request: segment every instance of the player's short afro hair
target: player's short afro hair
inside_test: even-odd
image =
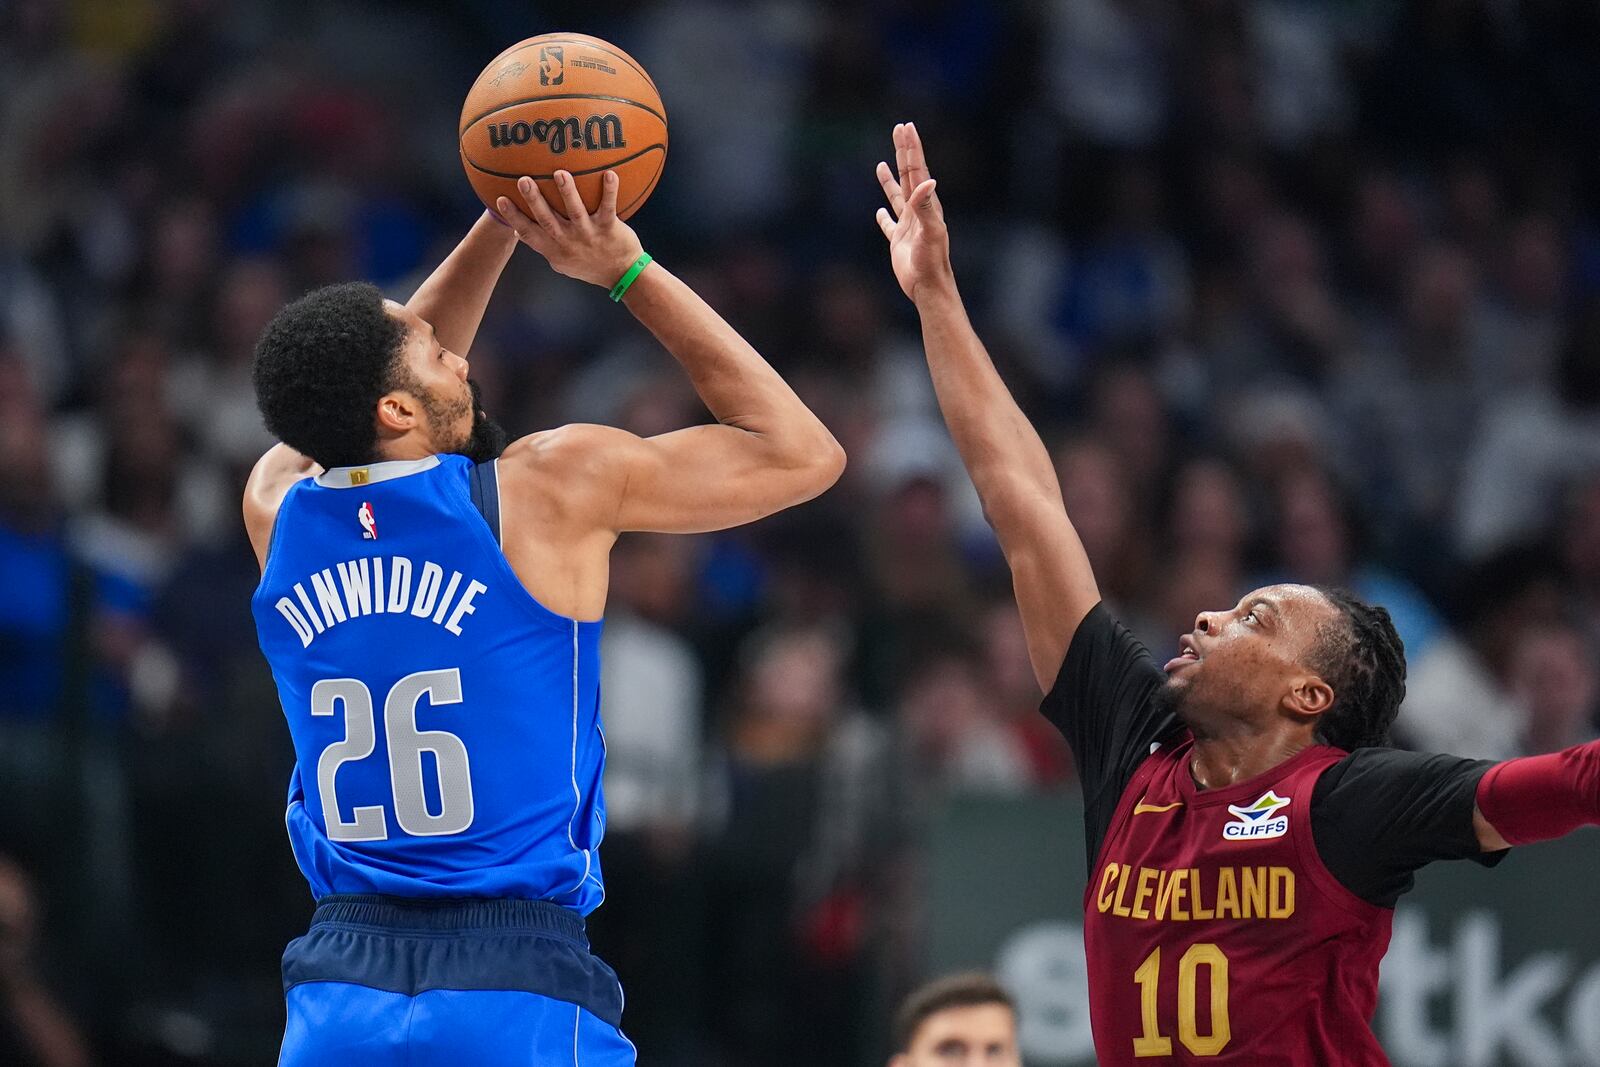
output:
[[[1346,590],[1318,587],[1318,591],[1339,611],[1339,619],[1323,627],[1311,652],[1311,665],[1334,690],[1334,704],[1318,719],[1317,736],[1321,742],[1349,751],[1362,747],[1378,747],[1390,744],[1390,730],[1406,693],[1406,665],[1403,644],[1386,609],[1364,603]]]
[[[257,405],[271,434],[325,467],[357,465],[374,461],[376,444],[374,412],[379,397],[396,386],[407,329],[401,321],[385,312],[381,292],[368,283],[344,283],[317,289],[282,308],[262,333],[256,348],[253,373]]]

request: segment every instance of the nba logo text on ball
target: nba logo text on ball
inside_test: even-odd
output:
[[[545,86],[562,85],[564,80],[564,47],[559,45],[541,46],[539,52],[540,74],[540,85]]]
[[[376,540],[378,536],[374,513],[369,502],[363,502],[358,510],[357,518],[363,530],[363,539]]]
[[[562,119],[492,123],[488,127],[490,148],[500,148],[527,144],[530,140],[545,144],[552,154],[559,155],[570,149],[602,151],[626,147],[621,120],[617,114],[594,115],[582,120],[576,117]]]
[[[1228,811],[1239,821],[1226,823],[1223,828],[1223,837],[1228,840],[1255,840],[1272,839],[1284,836],[1288,832],[1289,817],[1285,814],[1276,814],[1291,803],[1290,799],[1279,797],[1274,791],[1270,790],[1254,802],[1244,807],[1229,805]]]

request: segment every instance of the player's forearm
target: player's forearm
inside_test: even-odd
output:
[[[1584,825],[1600,825],[1600,740],[1554,753],[1511,760],[1492,767],[1479,782],[1476,798],[1478,811],[1493,830],[1509,845],[1526,844],[1561,837]]]
[[[805,466],[837,472],[843,465],[843,452],[831,433],[775,370],[740,335],[684,283],[659,264],[652,264],[632,283],[623,302],[683,366],[700,398],[719,422],[752,434],[751,446],[769,452],[768,462],[787,467]]]
[[[1019,513],[1031,512],[1041,499],[1058,503],[1060,499],[1059,483],[1046,447],[1003,381],[970,322],[953,280],[919,287],[916,303],[921,320],[926,356],[941,412],[1002,546],[1025,535]]]
[[[484,213],[458,245],[422,284],[407,303],[408,307],[433,326],[442,345],[459,356],[468,354],[495,286],[517,243],[514,231]]]

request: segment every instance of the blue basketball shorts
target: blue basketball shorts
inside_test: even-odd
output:
[[[279,1067],[454,1067],[467,1063],[483,1067],[634,1067],[636,1051],[620,1030],[622,994],[614,972],[591,953],[580,915],[548,902],[519,900],[411,900],[374,896],[332,896],[320,901],[307,934],[288,945],[283,962],[287,1020]]]

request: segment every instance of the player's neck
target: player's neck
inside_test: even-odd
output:
[[[380,442],[375,450],[375,462],[414,460],[427,458],[437,454],[431,441],[415,434],[408,434],[402,437]]]
[[[1315,742],[1295,734],[1261,735],[1253,734],[1208,738],[1196,737],[1189,768],[1196,785],[1203,790],[1213,790],[1227,787],[1264,773],[1294,757]]]

